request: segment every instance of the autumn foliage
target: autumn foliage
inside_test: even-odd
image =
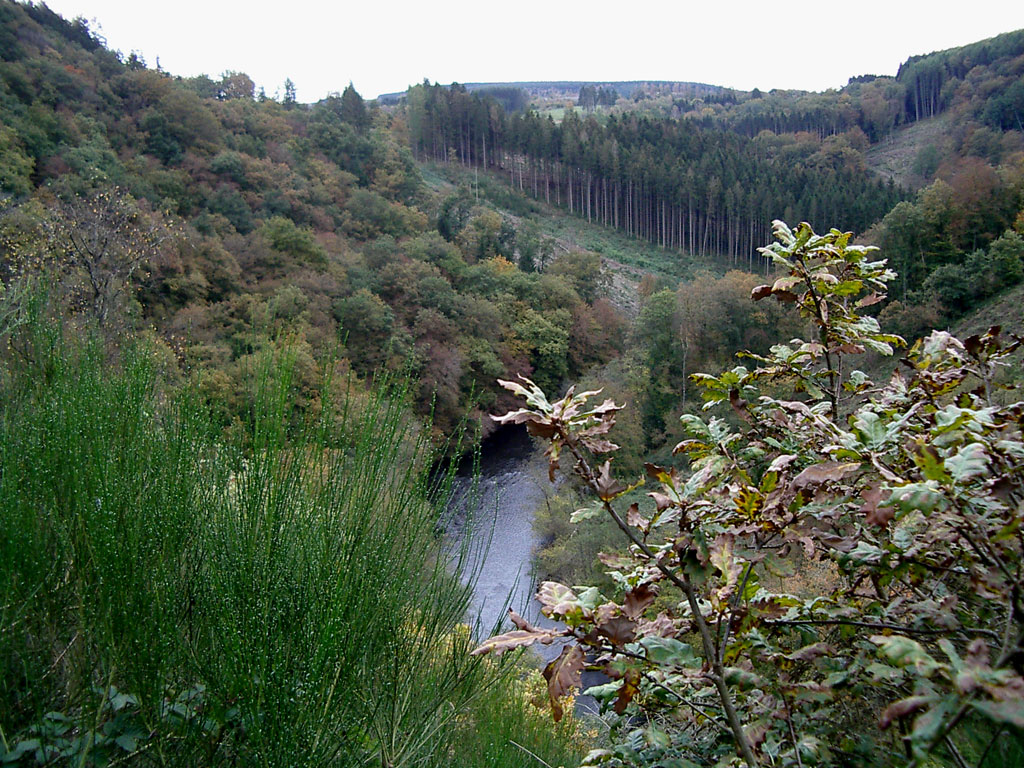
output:
[[[645,465],[653,512],[617,503],[631,483],[616,480],[611,459],[618,447],[604,440],[620,407],[610,401],[591,408],[589,391],[550,401],[533,382],[503,383],[527,403],[498,420],[520,423],[547,442],[553,473],[564,458],[595,502],[574,514],[574,523],[599,515],[610,516],[628,541],[625,551],[600,555],[617,588],[615,594],[546,582],[537,594],[544,614],[564,623],[560,630],[536,628],[516,616],[516,631],[487,640],[476,653],[497,652],[536,642],[569,642],[545,672],[553,702],[577,684],[583,668],[601,669],[611,681],[590,691],[624,719],[613,747],[592,752],[586,764],[615,766],[708,764],[802,765],[838,763],[920,765],[935,757],[957,762],[998,753],[1024,724],[1024,530],[1024,407],[999,387],[999,372],[1021,339],[1004,340],[999,328],[962,341],[939,330],[915,344],[887,383],[875,383],[853,363],[866,349],[890,355],[903,339],[884,333],[864,309],[880,300],[894,275],[869,247],[850,245],[850,233],[815,234],[806,223],[794,229],[775,221],[775,243],[762,250],[783,272],[774,283],[755,288],[751,298],[791,304],[816,330],[816,338],[780,344],[719,375],[697,375],[711,417],[683,416],[689,437],[674,448],[689,469]],[[787,589],[795,566],[822,566],[828,585],[814,594]]]

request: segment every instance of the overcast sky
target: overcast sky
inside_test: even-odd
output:
[[[742,89],[796,88],[816,91],[843,86],[852,75],[894,73],[905,58],[972,42],[1024,27],[1024,3],[1020,0],[938,0],[778,1],[700,0],[606,2],[443,0],[397,3],[392,0],[362,0],[358,2],[178,0],[161,4],[135,0],[46,0],[49,7],[67,17],[83,16],[106,38],[109,47],[126,53],[135,50],[174,75],[221,74],[227,70],[245,71],[272,96],[290,76],[301,102],[313,102],[351,82],[365,98],[402,90],[426,78],[440,83],[545,80],[674,80],[702,82]]]

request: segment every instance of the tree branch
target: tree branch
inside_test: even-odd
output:
[[[713,673],[710,677],[718,692],[733,737],[744,761],[752,768],[759,765],[749,741],[744,731],[724,677],[724,667],[718,654],[707,622],[700,608],[695,589],[690,581],[682,578],[663,563],[644,541],[637,537],[607,499],[601,499],[604,509],[630,541],[675,585],[685,594],[695,623],[700,633],[705,659],[711,664]],[[599,494],[597,482],[592,469],[580,451],[575,439],[559,424],[558,433],[577,461],[577,472],[592,490]]]

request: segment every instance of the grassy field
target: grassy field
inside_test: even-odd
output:
[[[865,162],[870,169],[887,180],[892,179],[897,185],[911,189],[918,189],[929,181],[914,170],[915,161],[923,148],[930,146],[939,146],[946,140],[950,122],[949,115],[940,115],[929,119],[919,121],[898,130],[878,143],[870,147],[865,154]]]

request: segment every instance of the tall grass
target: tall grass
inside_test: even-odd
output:
[[[21,764],[448,766],[539,764],[502,734],[522,723],[524,746],[558,764],[571,764],[579,747],[540,731],[524,708],[493,707],[516,671],[468,657],[470,634],[460,628],[470,595],[433,535],[437,512],[428,500],[428,449],[405,415],[401,386],[349,397],[334,409],[328,380],[315,417],[297,418],[288,352],[267,354],[254,372],[249,419],[227,437],[215,428],[196,396],[167,387],[151,346],[127,343],[112,366],[109,350],[96,341],[70,343],[39,321],[21,332],[19,358],[6,358],[0,424],[0,759]],[[473,746],[477,737],[499,744],[492,759]]]

